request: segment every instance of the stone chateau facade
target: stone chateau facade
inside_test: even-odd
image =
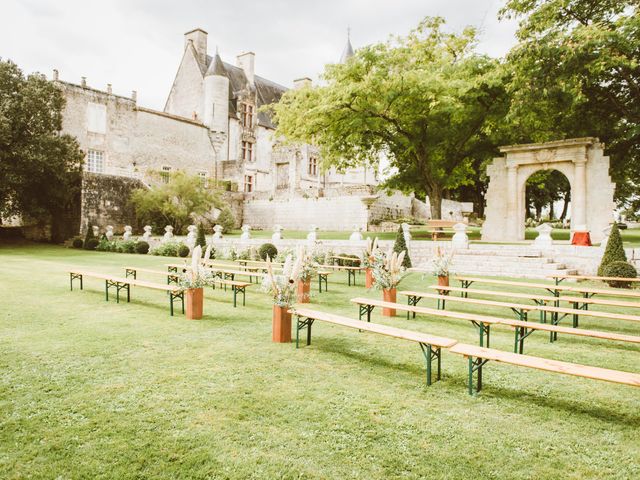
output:
[[[64,113],[63,131],[76,137],[86,155],[86,174],[81,210],[81,224],[114,225],[117,230],[132,222],[125,202],[127,189],[168,180],[172,172],[183,171],[200,177],[203,182],[222,182],[230,191],[228,197],[234,208],[238,222],[261,228],[270,228],[277,224],[287,229],[307,228],[312,223],[322,229],[350,230],[357,226],[364,228],[376,220],[416,215],[424,216],[428,208],[411,196],[376,194],[377,172],[369,168],[356,168],[341,172],[334,170],[321,172],[318,150],[311,145],[283,146],[274,135],[275,127],[269,115],[260,108],[280,100],[287,88],[256,74],[256,54],[248,52],[237,55],[235,64],[224,62],[218,53],[208,54],[207,31],[196,29],[185,34],[183,55],[163,111],[154,110],[138,105],[135,91],[130,97],[113,94],[110,84],[104,91],[88,86],[85,78],[78,84],[62,81],[54,69],[53,81],[64,91],[67,102]],[[293,81],[293,89],[312,82],[307,77]],[[340,61],[345,61],[353,52],[349,40]]]

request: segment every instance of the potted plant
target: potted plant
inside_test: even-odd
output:
[[[297,283],[297,297],[296,299],[297,303],[310,303],[310,290],[312,278],[316,275],[317,269],[316,265],[311,254],[309,254],[303,246],[298,249],[296,259],[299,264]]]
[[[282,274],[274,275],[271,260],[267,260],[267,274],[263,277],[262,290],[271,295],[273,302],[272,325],[272,342],[287,343],[291,341],[291,316],[290,309],[296,294],[296,281],[298,281],[300,265],[298,261],[294,262],[292,256],[288,255],[284,263]]]
[[[373,286],[374,282],[373,275],[373,265],[375,260],[375,256],[378,250],[378,239],[377,237],[372,241],[371,238],[367,238],[367,245],[363,253],[362,266],[365,267],[365,286],[368,290]]]
[[[383,291],[383,301],[396,303],[397,293],[397,287],[405,275],[405,269],[402,265],[405,255],[405,251],[398,253],[390,249],[386,255],[379,252],[374,257],[373,272],[374,286]],[[383,308],[383,316],[396,316],[396,310],[392,308]]]
[[[437,276],[439,286],[449,286],[450,267],[452,263],[453,258],[453,254],[448,254],[442,249],[438,246],[432,259],[433,273],[434,276]]]
[[[203,315],[204,287],[211,284],[213,280],[210,270],[207,269],[202,260],[202,249],[199,245],[193,249],[192,256],[192,260],[190,268],[185,268],[185,272],[180,277],[178,283],[184,290],[185,298],[186,318],[193,320],[201,319]],[[210,254],[211,246],[208,246],[205,255],[206,259]]]

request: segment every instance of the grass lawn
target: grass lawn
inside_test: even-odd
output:
[[[0,246],[0,478],[256,478],[361,478],[490,478],[501,479],[640,478],[640,389],[491,363],[484,370],[484,389],[477,398],[466,394],[467,364],[461,357],[443,352],[444,379],[426,388],[423,358],[418,345],[316,322],[312,346],[299,349],[270,341],[270,302],[255,287],[247,294],[248,307],[231,308],[229,292],[207,290],[204,320],[187,322],[181,314],[170,318],[166,298],[161,292],[133,289],[131,303],[104,302],[104,282],[86,278],[84,291],[69,291],[67,270],[71,265],[122,275],[125,264],[161,268],[167,260],[159,257],[78,251],[49,245]],[[639,346],[564,336],[552,345],[541,331],[527,339],[525,353],[640,373]],[[376,310],[372,321],[409,328],[476,344],[477,334],[469,322],[422,317],[414,320],[382,318]],[[313,296],[313,307],[357,318],[357,308],[347,300],[359,295],[380,296],[379,292],[346,286],[346,274],[332,274],[329,292]],[[640,324],[584,318],[581,327],[640,335]],[[494,328],[491,347],[512,350],[513,335],[510,329]],[[433,280],[413,273],[403,286],[421,290]],[[506,316],[507,311],[458,305],[449,308]]]
[[[640,247],[640,229],[620,230],[625,247]],[[338,231],[318,231],[318,240],[348,240],[352,232]],[[382,240],[394,240],[396,236],[396,232],[367,232],[362,235],[366,238],[373,238],[377,237]],[[412,237],[416,240],[431,240],[431,234],[430,230],[426,228],[420,228],[412,229]],[[554,229],[551,235],[554,240],[561,241],[566,241],[570,240],[570,231],[567,229]],[[308,233],[307,231],[291,231],[287,230],[283,232],[286,239],[305,239]],[[268,230],[252,230],[251,234],[253,238],[267,239],[271,238],[272,232]],[[481,234],[479,227],[470,227],[467,232],[470,240],[475,241],[480,240]],[[525,240],[533,240],[537,237],[538,233],[534,228],[527,228],[525,231]],[[233,238],[240,238],[241,232],[237,230],[225,236]],[[453,234],[452,232],[447,232],[440,238],[451,238]]]

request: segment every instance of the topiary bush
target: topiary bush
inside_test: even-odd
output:
[[[217,224],[223,227],[223,231],[225,234],[230,233],[234,230],[236,224],[236,220],[234,215],[231,209],[227,205],[221,209],[221,212],[216,221],[216,225]]]
[[[188,246],[184,244],[180,244],[177,250],[178,256],[183,258],[188,256],[190,251],[189,247]]]
[[[634,266],[627,262],[620,261],[610,262],[604,269],[602,276],[624,278],[633,278],[637,277],[637,271]],[[609,280],[605,282],[611,287],[622,288],[631,288],[631,282]]]
[[[178,252],[179,244],[172,242],[168,242],[159,245],[150,251],[152,255],[161,256],[171,256],[175,257],[178,256]]]
[[[135,244],[135,252],[139,254],[147,254],[149,251],[150,247],[148,242],[144,241],[140,241]]]
[[[104,237],[98,242],[98,244],[95,249],[95,250],[99,251],[108,252],[112,252],[116,251],[116,242],[111,242]]]
[[[393,248],[393,251],[399,254],[403,251],[406,251],[405,256],[403,260],[402,266],[406,268],[411,268],[412,264],[410,259],[408,250],[405,239],[404,232],[401,225],[398,230]]]
[[[606,276],[604,273],[605,268],[611,263],[616,262],[627,262],[627,258],[624,249],[622,239],[619,232],[618,226],[614,223],[612,227],[605,251],[601,260],[601,262],[597,272],[598,276]]]
[[[275,259],[278,253],[277,249],[274,244],[269,243],[265,243],[260,246],[258,252],[260,259],[264,260],[268,259],[266,258]]]
[[[91,225],[87,224],[87,229],[85,237],[83,244],[84,244],[84,248],[88,250],[94,250],[97,245],[97,238],[95,245],[92,242],[93,248],[89,248],[89,244],[90,240],[95,239],[95,237],[93,233],[93,230]]]
[[[84,242],[84,248],[87,250],[96,250],[97,247],[99,243],[98,239],[94,237],[93,237],[88,240]]]
[[[196,244],[197,245],[201,246],[203,250],[205,249],[207,244],[206,240],[204,227],[202,223],[199,223],[197,227],[197,231]]]
[[[84,243],[82,239],[80,238],[74,238],[74,241],[73,239],[72,243],[73,248],[81,249],[83,247]]]
[[[117,242],[116,247],[116,251],[120,253],[135,253],[136,246],[136,242],[131,240],[129,240],[125,241]]]

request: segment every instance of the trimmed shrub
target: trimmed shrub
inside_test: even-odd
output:
[[[637,271],[634,266],[627,262],[619,261],[615,261],[606,266],[603,271],[604,276],[608,277],[629,278],[633,278],[637,277]],[[631,282],[609,280],[607,282],[611,287],[624,288],[631,288]]]
[[[91,225],[87,224],[87,229],[85,237],[83,244],[84,244],[84,248],[88,250],[94,250],[97,245],[97,239],[95,245],[92,242],[91,245],[94,245],[93,248],[89,248],[90,243],[90,240],[95,239],[95,237],[93,233],[93,230]]]
[[[223,233],[228,234],[226,233],[231,233],[234,229],[236,225],[236,220],[234,215],[231,209],[227,205],[221,209],[221,212],[216,221],[216,225],[217,224],[223,227]]]
[[[258,252],[260,259],[264,260],[268,259],[266,258],[275,259],[278,253],[277,249],[274,244],[269,243],[265,243],[260,246]]]
[[[97,245],[98,247],[99,241],[95,238],[93,237],[88,240],[84,242],[84,248],[87,250],[96,250]]]
[[[99,251],[108,252],[112,252],[116,251],[116,246],[115,242],[111,242],[106,239],[106,237],[103,237],[98,243],[98,244],[95,249],[95,250]]]
[[[206,248],[206,244],[207,244],[206,240],[204,227],[202,223],[199,223],[197,227],[197,234],[196,243],[194,244],[201,246],[203,250]]]
[[[129,241],[122,241],[117,243],[116,246],[116,251],[120,253],[135,253],[136,247],[136,242],[131,240],[127,240]]]
[[[216,252],[215,248],[212,247],[210,251],[210,255],[209,259],[211,260],[216,258],[216,256],[217,252]],[[206,252],[206,249],[203,253],[203,257]]]
[[[612,227],[610,235],[599,267],[597,272],[598,276],[606,276],[604,273],[605,268],[611,263],[616,262],[627,262],[627,258],[624,249],[623,244],[617,224],[614,223]]]
[[[84,243],[82,239],[80,238],[74,238],[73,242],[72,243],[73,248],[81,249],[83,247]]]
[[[150,247],[147,241],[140,241],[135,244],[135,252],[139,254],[147,254],[149,251]]]
[[[180,244],[177,251],[178,255],[178,256],[183,258],[188,256],[190,251],[189,247],[188,246],[184,244]]]
[[[151,255],[162,256],[171,256],[175,257],[178,256],[178,252],[179,244],[171,242],[161,244],[152,250],[151,251]]]
[[[399,254],[403,251],[406,251],[405,256],[403,260],[402,266],[409,269],[412,265],[409,255],[409,252],[406,243],[402,226],[399,226],[398,230],[393,248],[393,251]]]

